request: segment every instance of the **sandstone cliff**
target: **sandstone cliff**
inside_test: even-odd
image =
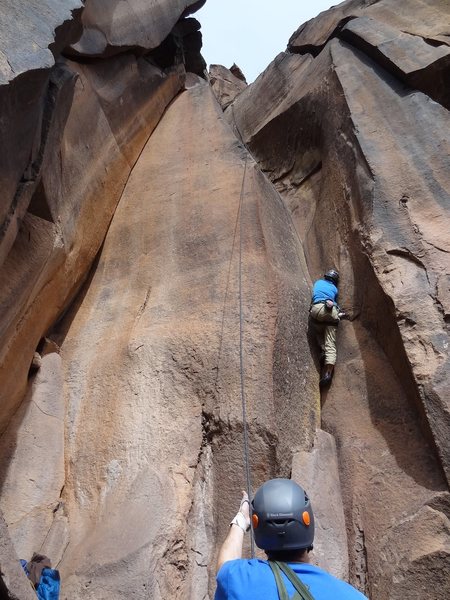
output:
[[[380,600],[425,598],[432,600],[449,595],[450,362],[448,357],[450,306],[449,138],[450,9],[444,0],[409,0],[399,12],[395,0],[348,0],[298,28],[282,52],[250,87],[224,67],[214,66],[207,82],[198,21],[191,16],[204,2],[173,0],[112,2],[99,0],[0,3],[0,111],[2,196],[0,241],[1,285],[0,418],[2,540],[0,562],[5,598],[31,596],[13,554],[27,558],[37,549],[51,557],[63,576],[62,598],[213,598],[215,556],[245,482],[240,347],[242,351],[252,488],[269,477],[290,475],[309,489],[318,522],[314,561]],[[316,350],[307,333],[310,283],[332,264],[342,272],[341,299],[352,319],[340,324],[338,365],[331,389],[319,396]]]

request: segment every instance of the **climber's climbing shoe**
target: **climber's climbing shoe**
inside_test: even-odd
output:
[[[322,389],[323,388],[327,386],[331,383],[332,377],[332,373],[327,373],[320,379],[319,384],[319,385]]]

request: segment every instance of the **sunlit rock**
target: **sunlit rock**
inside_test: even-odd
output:
[[[188,597],[192,588],[200,598],[212,587],[216,546],[211,544],[211,524],[217,514],[226,514],[238,493],[242,473],[242,409],[239,399],[239,269],[241,265],[247,398],[251,457],[256,485],[281,468],[288,472],[292,450],[309,447],[313,434],[309,425],[317,422],[317,396],[314,373],[304,376],[300,364],[313,366],[306,341],[308,287],[304,277],[301,250],[295,248],[294,230],[277,194],[230,131],[207,84],[203,83],[182,94],[172,105],[148,142],[129,180],[111,224],[97,268],[81,305],[68,319],[68,331],[61,350],[66,369],[69,442],[67,452],[70,468],[65,491],[72,536],[61,567],[70,597],[78,597],[88,584],[99,598],[133,593],[139,597],[172,594]],[[236,234],[236,219],[242,219],[242,259]],[[216,523],[223,536],[228,526],[228,516]],[[203,506],[193,506],[194,499],[205,500],[204,487],[210,495]],[[206,571],[197,582],[199,555]],[[162,576],[149,578],[148,565]],[[99,420],[108,425],[96,436]],[[195,557],[186,541],[193,538]],[[305,398],[299,390],[311,391]],[[206,126],[209,135],[200,135]],[[195,523],[202,529],[190,530]]]
[[[144,50],[151,50],[158,47],[171,32],[175,24],[180,18],[188,15],[191,11],[198,10],[206,0],[155,0],[151,2],[144,0],[86,0],[86,6],[82,16],[83,32],[79,41],[71,46],[72,53],[83,56],[102,56],[120,53],[125,48],[138,48]]]
[[[221,65],[210,65],[209,76],[209,81],[215,95],[224,110],[229,106],[240,92],[248,86],[245,80],[233,74],[232,70],[226,68]]]

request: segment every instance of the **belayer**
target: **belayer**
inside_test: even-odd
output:
[[[314,536],[314,518],[310,502],[304,490],[290,479],[273,479],[263,484],[257,491],[251,504],[251,515],[255,542],[257,546],[265,551],[268,560],[241,558],[244,533],[250,529],[250,508],[248,498],[245,492],[238,513],[231,522],[228,534],[219,552],[217,568],[217,588],[214,600],[363,600],[368,598],[347,583],[334,577],[318,567],[308,563],[308,552],[312,549]]]
[[[336,344],[337,327],[341,318],[345,317],[345,313],[340,309],[337,303],[339,278],[339,272],[334,269],[330,269],[325,273],[323,278],[316,281],[313,286],[310,313],[310,318],[316,334],[317,341],[321,349],[321,362],[323,364],[319,386],[323,387],[329,384],[332,378],[337,355]]]

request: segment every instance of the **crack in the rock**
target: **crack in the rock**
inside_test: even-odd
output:
[[[197,566],[203,568],[207,568],[208,566],[208,564],[207,563],[199,562],[196,557],[195,559],[194,559]],[[192,548],[191,547],[191,551],[203,557],[203,555],[198,551]]]
[[[320,171],[322,167],[322,160],[319,160],[306,174],[298,183],[290,182],[293,188],[299,189],[303,184],[307,182],[310,178]],[[286,172],[280,176],[271,180],[274,185],[278,183],[290,175],[295,167],[295,161],[290,170]]]
[[[151,291],[151,287],[149,287],[146,292],[146,294],[143,302],[139,308],[135,319],[135,324],[140,319],[146,308],[150,295]]]
[[[8,522],[8,526],[16,526],[20,524],[24,521],[35,515],[40,515],[44,511],[48,511],[54,513],[55,511],[54,506],[54,502],[44,505],[37,506],[33,508],[29,511],[25,513],[20,517],[16,520]],[[58,506],[60,504],[58,501]]]
[[[430,285],[430,282],[426,266],[422,261],[407,248],[396,248],[387,250],[386,251],[387,254],[400,257],[420,267],[424,270],[428,282]]]
[[[211,446],[214,438],[218,435],[224,432],[224,430],[219,419],[212,414],[207,412],[204,407],[202,410],[202,442],[199,454],[199,459],[196,464],[198,465],[202,455],[203,451],[206,446]]]
[[[423,36],[417,33],[413,33],[413,32],[401,29],[400,32],[409,35],[422,39],[424,42],[433,47],[447,46],[449,45],[444,42],[436,39]]]
[[[246,146],[241,132],[235,117],[234,106],[234,102],[230,104],[231,108],[232,116],[233,120],[233,124],[234,128],[236,131],[234,132],[236,136],[241,142],[245,146]]]
[[[429,294],[429,295],[437,309],[438,313],[440,313],[441,316],[444,322],[444,324],[446,324],[450,323],[450,315],[446,310],[443,304],[439,298],[437,287],[436,285],[435,288],[435,293],[433,294]]]
[[[438,246],[427,240],[423,238],[422,237],[422,241],[431,246],[437,250],[444,253],[450,253],[450,250],[447,250]]]
[[[15,70],[12,65],[7,56],[5,55],[7,54],[3,54],[4,57],[10,69],[12,74],[15,74]]]
[[[51,417],[56,419],[60,421],[62,421],[62,419],[56,416],[46,412],[40,407],[37,401],[33,398],[31,400],[34,405],[38,408],[41,413],[49,417]]]
[[[367,554],[367,550],[365,542],[365,536],[364,529],[355,523],[354,527],[355,533],[355,539],[354,548],[356,556],[355,565],[355,576],[358,582],[358,588],[367,595],[368,589],[368,575]]]

